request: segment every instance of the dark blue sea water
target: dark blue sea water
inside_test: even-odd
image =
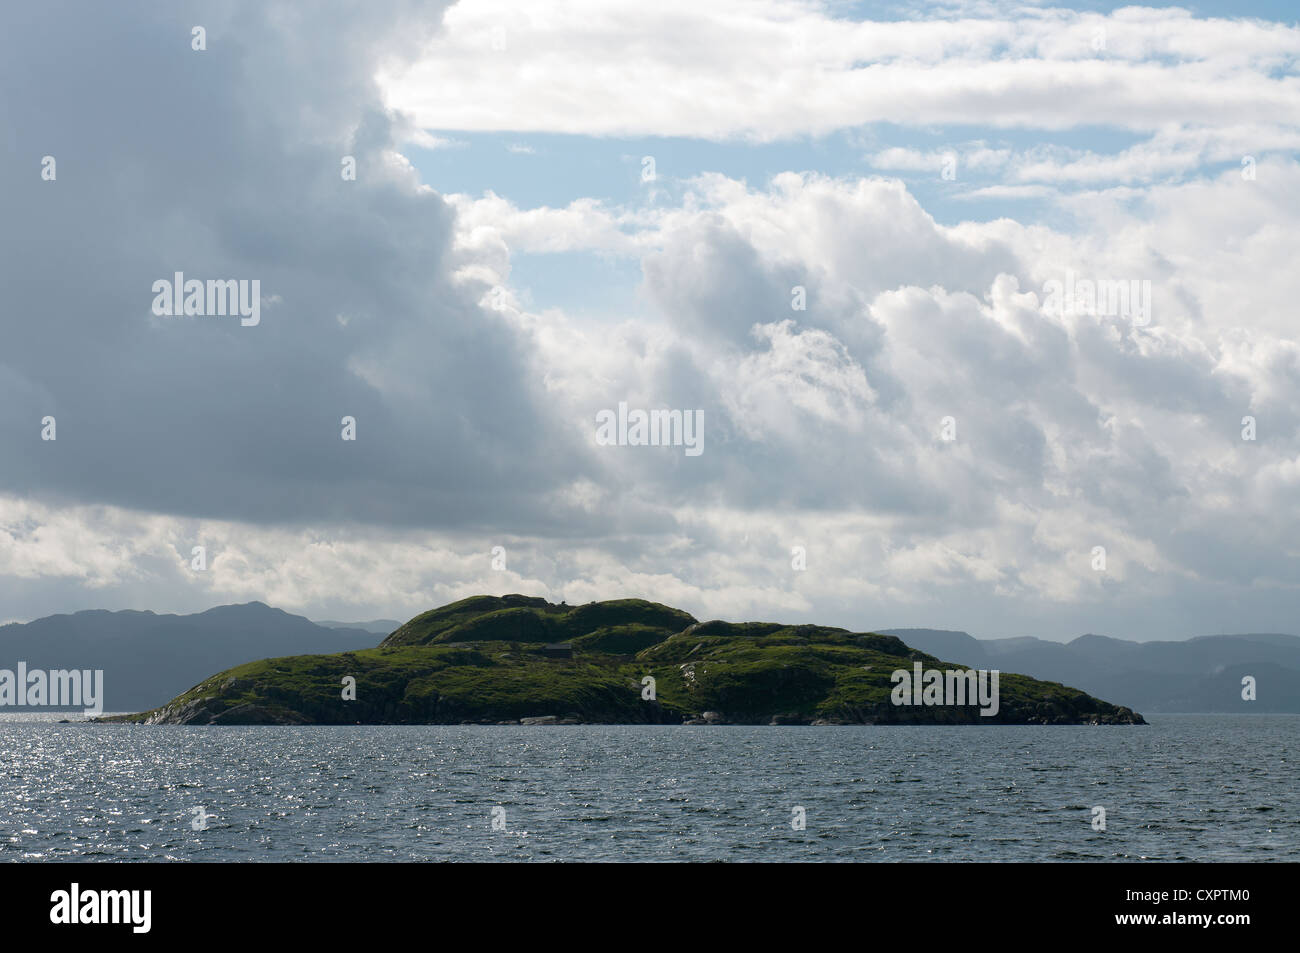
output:
[[[1300,716],[1152,716],[1148,727],[670,727],[648,726],[468,727],[159,727],[63,725],[37,719],[0,723],[0,860],[350,861],[404,860],[1052,861],[1300,861]],[[1093,806],[1106,808],[1106,831],[1093,831]],[[804,808],[807,829],[793,829],[794,807]],[[208,817],[206,830],[194,830],[197,807]]]

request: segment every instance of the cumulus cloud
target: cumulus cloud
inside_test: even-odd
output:
[[[0,172],[13,185],[0,276],[7,293],[0,398],[0,594],[14,617],[99,604],[179,609],[254,598],[324,617],[401,616],[472,593],[522,591],[572,602],[638,594],[705,616],[808,619],[852,626],[945,625],[990,634],[1180,635],[1211,628],[1286,629],[1300,604],[1294,517],[1300,498],[1300,361],[1289,305],[1300,290],[1290,259],[1300,221],[1300,166],[1280,153],[1261,158],[1254,179],[1235,168],[1237,141],[1289,149],[1295,117],[1293,28],[1130,8],[1107,15],[1051,10],[853,25],[810,3],[506,6],[469,0],[446,9],[414,4],[344,5],[307,16],[276,5],[105,10],[40,7],[0,32],[0,71],[10,89],[44,76],[46,95],[11,99]],[[941,223],[911,183],[889,175],[786,170],[760,179],[708,171],[647,203],[592,198],[534,206],[495,190],[444,194],[402,152],[414,146],[462,156],[474,131],[786,138],[884,119],[913,124],[970,121],[992,128],[1124,126],[1151,137],[1102,161],[1090,149],[1007,146],[981,131],[957,143],[965,167],[999,179],[966,196],[1051,199],[1046,217]],[[530,292],[516,267],[576,253],[635,264],[643,313],[578,317]],[[262,322],[153,315],[151,284],[179,270],[192,277],[260,279]],[[595,414],[619,405],[704,412],[706,452],[691,458],[678,447],[599,446]],[[1150,282],[1149,314],[1047,307],[1051,281]],[[943,149],[887,146],[870,152],[875,173],[937,169]],[[190,49],[190,27],[208,17],[206,51]],[[191,546],[208,547],[208,570],[189,568]],[[357,419],[357,441],[340,440],[342,417]],[[39,176],[45,154],[58,158],[57,180]],[[41,440],[43,417],[57,418],[57,441]],[[507,568],[491,568],[492,546],[507,551]]]
[[[1275,585],[1294,563],[1275,519],[1285,506],[1296,448],[1294,342],[1265,312],[1241,310],[1245,300],[1270,308],[1296,290],[1281,245],[1267,251],[1254,236],[1296,228],[1296,205],[1282,198],[1300,178],[1295,164],[1275,164],[1267,194],[1237,175],[1150,191],[1137,206],[1115,204],[1103,193],[1075,208],[1069,231],[1008,221],[940,227],[896,181],[783,175],[761,188],[709,175],[698,180],[680,207],[654,212],[582,205],[583,225],[566,233],[587,248],[638,257],[663,322],[650,334],[640,324],[586,346],[562,338],[548,354],[557,394],[577,408],[616,393],[668,395],[687,366],[696,392],[708,395],[724,436],[718,469],[663,473],[645,458],[617,458],[668,501],[662,520],[680,532],[683,506],[704,496],[742,525],[749,509],[780,502],[807,516],[823,508],[871,516],[891,555],[859,549],[858,564],[897,571],[885,591],[904,602],[927,589],[960,581],[1001,597],[1039,604],[1110,605],[1123,587],[1159,584],[1194,599],[1188,587],[1250,584],[1264,561]],[[1046,306],[1045,284],[1066,273],[1152,282],[1156,289],[1150,324],[1117,313],[1056,313]],[[1229,264],[1185,265],[1217,242],[1189,213],[1234,208],[1230,230],[1262,257],[1232,277]],[[1252,523],[1255,539],[1274,538],[1278,548],[1246,572],[1217,573],[1206,533],[1241,540]],[[531,235],[577,210],[535,210],[527,229],[518,229],[519,212],[493,198],[502,241],[539,252]],[[1243,442],[1242,418],[1267,402],[1272,441]],[[491,227],[488,206],[460,198],[478,227]],[[562,355],[578,353],[595,377],[564,370]],[[946,444],[937,435],[943,417],[954,417],[958,439]],[[1094,545],[1109,552],[1105,576],[1090,568]],[[791,287],[809,287],[807,310],[792,309]]]

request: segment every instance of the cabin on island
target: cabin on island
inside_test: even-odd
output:
[[[573,658],[572,646],[572,642],[563,642],[561,643],[556,643],[544,644],[542,651],[545,656],[558,658]]]

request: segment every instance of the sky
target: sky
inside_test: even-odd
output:
[[[681,607],[701,618],[961,629],[980,637],[1177,639],[1218,632],[1300,632],[1300,347],[1295,339],[1300,213],[1300,28],[1284,3],[1149,7],[981,2],[931,5],[749,0],[381,2],[369,3],[6,3],[0,30],[0,622],[93,608],[186,612],[254,599],[317,619],[401,618],[473,594],[519,592],[571,603],[636,596]],[[253,314],[218,313],[200,293],[190,315],[159,306],[158,287],[175,277],[244,283]],[[622,409],[700,421],[696,447],[670,431],[650,445],[599,424]]]

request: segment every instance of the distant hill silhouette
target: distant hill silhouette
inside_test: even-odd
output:
[[[1133,642],[1092,634],[1084,635],[1064,644],[1029,637],[981,640],[961,631],[903,628],[876,630],[899,637],[921,651],[974,666],[1015,671],[1043,680],[1060,681],[1107,700],[1144,712],[1300,712],[1300,636],[1281,634],[1248,634],[1204,636],[1183,641]],[[1241,699],[1242,676],[1255,677],[1258,697],[1252,702]]]
[[[343,622],[328,620],[313,620],[316,625],[333,629],[358,629],[385,637],[403,624],[397,620],[379,619],[363,622]]]
[[[104,673],[104,711],[134,711],[156,706],[203,680],[214,671],[263,658],[294,654],[335,652],[374,647],[381,637],[359,628],[329,628],[256,601],[247,604],[222,606],[192,615],[160,615],[150,611],[120,611],[92,610],[0,626],[0,668],[14,670],[19,660],[27,663],[28,669],[102,669]],[[2,708],[0,714],[23,708]]]

